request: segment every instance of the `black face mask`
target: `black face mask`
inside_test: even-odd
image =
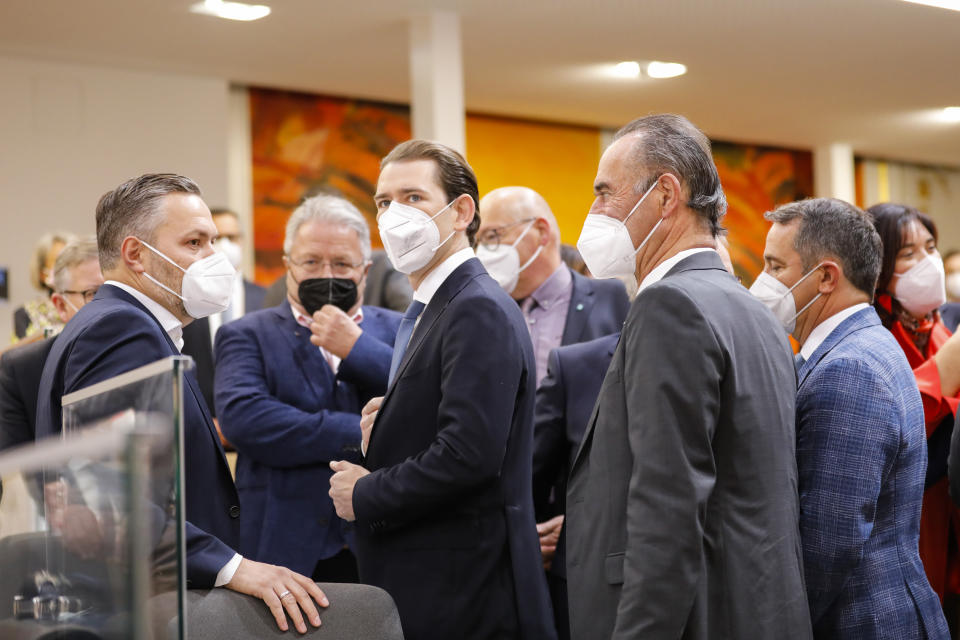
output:
[[[327,304],[333,305],[347,313],[356,303],[358,295],[357,286],[353,280],[348,278],[310,278],[300,282],[298,289],[298,296],[302,305],[310,316]]]

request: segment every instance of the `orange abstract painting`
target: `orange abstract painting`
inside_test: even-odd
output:
[[[289,216],[304,198],[319,193],[331,193],[348,199],[366,214],[371,228],[375,228],[375,209],[372,201],[381,159],[398,143],[410,138],[409,108],[401,106],[292,92],[250,88],[250,100],[253,173],[255,276],[259,283],[268,285],[284,273],[281,259],[285,224]],[[375,232],[371,238],[376,246],[380,242]]]

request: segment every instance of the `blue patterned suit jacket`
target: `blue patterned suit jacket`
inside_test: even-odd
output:
[[[918,554],[918,536],[926,463],[924,416],[916,381],[901,349],[871,306],[845,319],[798,369],[797,448],[801,516],[800,523],[807,593],[816,638],[870,639],[877,638],[949,638],[947,626],[937,598],[927,580]]]

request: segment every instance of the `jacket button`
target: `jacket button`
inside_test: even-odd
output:
[[[240,507],[236,505],[234,505],[230,507],[229,512],[230,517],[235,519],[239,517],[240,515]]]

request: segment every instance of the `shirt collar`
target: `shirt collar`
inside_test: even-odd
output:
[[[103,283],[116,287],[128,293],[144,306],[155,318],[177,347],[178,351],[182,351],[183,343],[183,324],[170,311],[142,292],[126,284],[112,280],[108,280]]]
[[[805,360],[809,360],[817,349],[844,320],[856,313],[870,306],[868,303],[859,303],[838,312],[828,318],[815,327],[811,332],[801,349],[800,354]]]
[[[561,265],[530,295],[540,308],[547,310],[555,303],[563,299],[565,295],[569,292],[572,281],[572,277],[569,270],[562,262]]]
[[[707,247],[701,247],[681,251],[673,256],[665,260],[655,267],[643,280],[638,287],[637,294],[641,293],[644,289],[658,282],[677,264],[684,259],[699,252],[712,251],[716,253],[715,249]]]
[[[293,317],[297,323],[304,327],[309,328],[313,321],[311,318],[301,313],[294,308],[292,304],[289,304],[289,299],[288,301]],[[360,306],[352,318],[358,325],[363,322],[363,313],[362,306]]]
[[[434,267],[432,271],[428,273],[414,293],[413,299],[427,305],[443,283],[456,269],[468,260],[475,257],[474,250],[468,247],[460,250],[447,257],[444,261]]]

